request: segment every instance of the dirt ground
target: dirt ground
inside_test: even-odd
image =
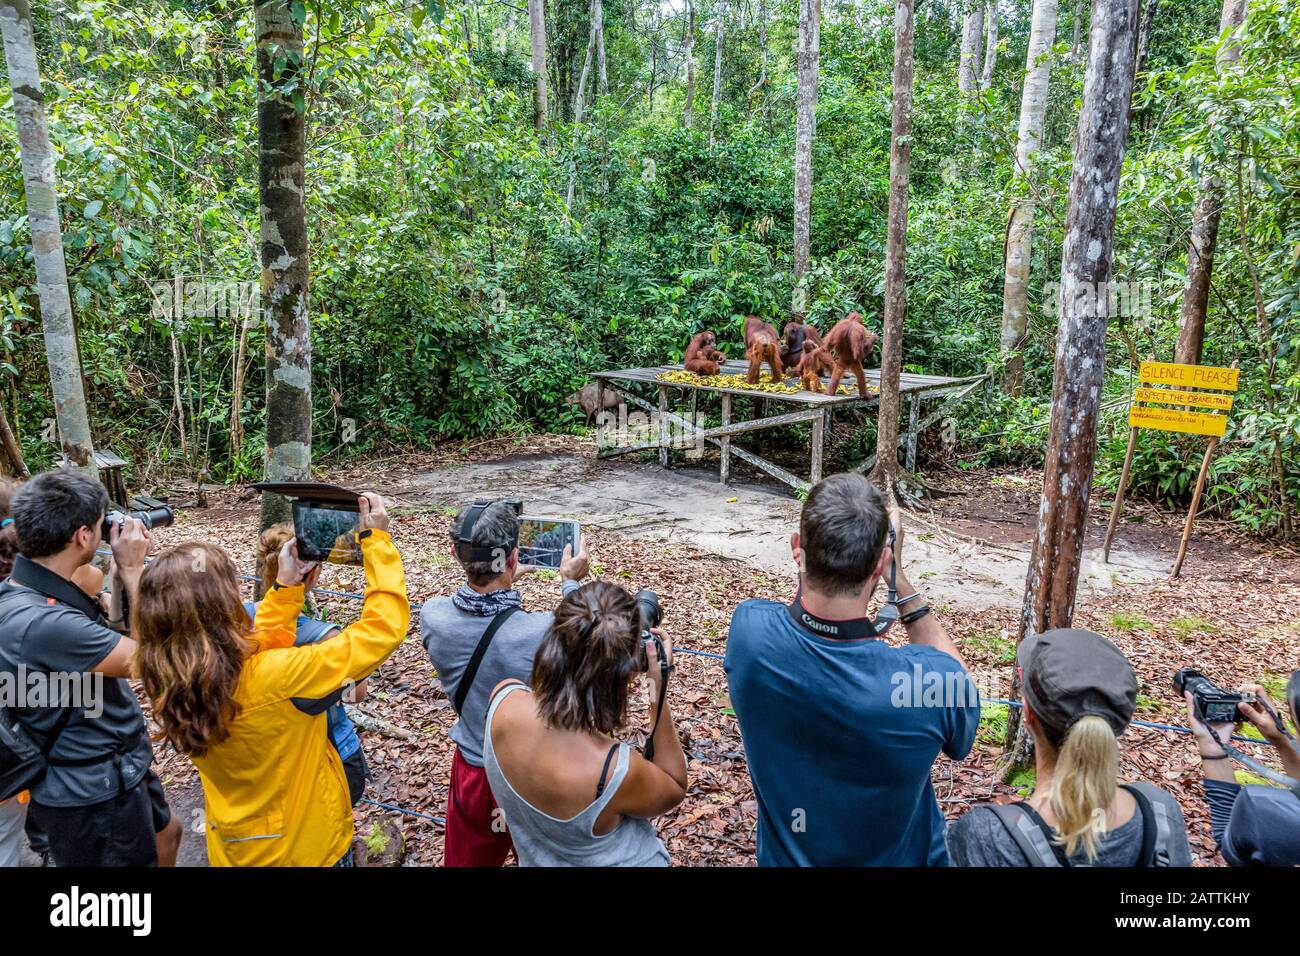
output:
[[[405,559],[412,602],[448,593],[460,583],[445,541],[451,513],[478,497],[523,497],[530,513],[572,516],[582,521],[597,575],[660,592],[673,642],[687,652],[722,653],[732,609],[752,595],[788,600],[795,583],[788,536],[796,528],[800,502],[784,490],[743,470],[728,487],[720,485],[709,461],[664,469],[648,460],[595,460],[592,442],[565,436],[535,436],[377,461],[321,475],[349,487],[373,488],[388,496],[397,514],[394,535]],[[1169,678],[1179,666],[1195,665],[1227,685],[1249,680],[1275,684],[1300,662],[1300,555],[1250,541],[1208,521],[1199,525],[1181,579],[1167,579],[1182,520],[1134,505],[1117,538],[1109,565],[1100,563],[1099,546],[1110,502],[1096,500],[1075,623],[1108,635],[1129,655],[1142,680],[1138,718],[1155,723],[1185,723]],[[950,493],[906,515],[905,562],[958,643],[987,696],[1005,697],[1041,476],[1015,472],[944,478]],[[398,821],[406,841],[406,866],[440,863],[441,827],[452,749],[447,733],[455,717],[414,632],[372,679],[370,696],[358,709],[414,739],[363,729],[362,740],[374,775],[366,796],[403,812],[363,803],[355,816],[362,839],[386,818]],[[691,789],[683,804],[659,823],[675,864],[753,865],[756,809],[719,659],[682,652],[673,684],[673,704],[690,762]],[[1200,791],[1198,763],[1189,739],[1178,733],[1132,727],[1122,739],[1124,773],[1165,786],[1181,800],[1198,864],[1219,864]],[[206,507],[183,510],[175,527],[159,534],[164,545],[199,535],[222,543],[249,572],[258,514],[255,496],[228,489],[208,490]],[[940,759],[934,771],[936,793],[949,817],[1010,789],[994,781],[1005,708],[989,707],[975,751],[963,762]],[[188,825],[181,863],[204,865],[201,787],[187,758],[159,746],[159,768],[174,808]],[[559,582],[532,575],[521,583],[526,608],[548,608],[558,599]],[[360,591],[360,569],[328,567],[321,588]],[[346,622],[356,614],[359,602],[328,597],[320,602],[331,618]],[[192,489],[176,489],[174,500],[192,495]]]

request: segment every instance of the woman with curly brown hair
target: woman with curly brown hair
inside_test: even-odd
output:
[[[566,594],[535,656],[530,688],[517,681],[503,681],[493,692],[484,741],[485,770],[522,866],[664,866],[670,860],[651,820],[682,803],[687,789],[687,766],[662,686],[671,665],[671,646],[659,630],[665,667],[655,641],[643,641],[641,618],[635,601],[623,588],[598,580]],[[612,736],[626,725],[629,691],[642,672],[649,676],[652,760]]]
[[[164,739],[193,758],[204,787],[209,864],[216,866],[351,866],[352,811],[343,765],[327,733],[325,707],[370,673],[399,646],[408,628],[409,609],[402,563],[388,533],[388,517],[380,496],[368,493],[360,498],[360,537],[366,577],[365,601],[360,620],[329,641],[295,648],[296,621],[304,600],[303,580],[315,566],[299,560],[295,541],[286,542],[280,553],[276,583],[263,598],[252,626],[241,601],[235,565],[222,548],[192,541],[165,552],[143,573],[131,620],[138,645],[136,667]],[[303,699],[322,702],[314,714],[305,712],[299,705]]]

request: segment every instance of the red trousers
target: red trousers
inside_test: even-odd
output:
[[[485,770],[465,762],[458,746],[454,754],[448,793],[444,845],[444,867],[503,867],[514,846],[490,788]]]

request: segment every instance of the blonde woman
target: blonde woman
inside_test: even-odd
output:
[[[1058,629],[1023,639],[1017,653],[1025,724],[1033,739],[1036,770],[1035,789],[1026,801],[1002,806],[984,805],[975,807],[949,828],[948,845],[953,862],[960,866],[1191,866],[1191,856],[1183,818],[1175,798],[1152,784],[1119,782],[1117,738],[1130,723],[1136,706],[1137,678],[1124,655],[1106,637],[1084,630]]]

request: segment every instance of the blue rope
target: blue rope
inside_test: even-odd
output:
[[[391,811],[397,812],[431,821],[440,825],[445,826],[445,818],[439,816],[435,816],[412,810],[395,805],[381,802],[367,797],[362,797],[360,802]]]
[[[1190,729],[1173,725],[1153,723],[1137,720],[1132,720],[1131,725],[1149,729],[1187,734],[1193,733]],[[1023,706],[1022,702],[1006,700],[997,698],[982,698],[981,704],[1002,705],[1019,708]],[[1238,741],[1269,746],[1276,746],[1272,742],[1234,734],[1231,739]]]

